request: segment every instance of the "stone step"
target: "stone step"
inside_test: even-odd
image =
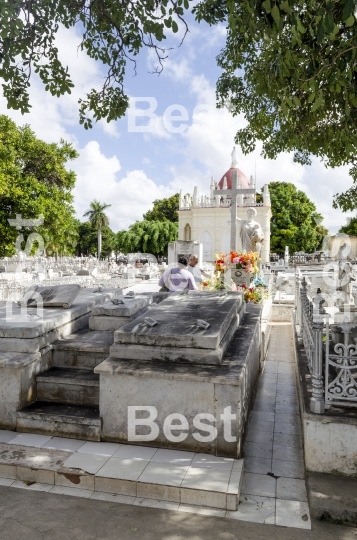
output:
[[[54,367],[42,373],[36,377],[37,387],[37,400],[42,401],[60,403],[72,405],[78,405],[99,406],[99,375],[95,374],[92,370],[77,369],[73,368],[68,369]]]
[[[70,335],[66,338],[56,342],[53,345],[53,366],[56,367],[68,368],[73,367],[79,369],[93,369],[109,356],[109,350],[114,341],[114,337],[113,332],[109,331],[88,331]]]
[[[41,401],[37,401],[17,412],[16,425],[16,430],[20,432],[34,433],[94,441],[100,441],[101,433],[101,422],[98,407],[79,405],[70,405]]]

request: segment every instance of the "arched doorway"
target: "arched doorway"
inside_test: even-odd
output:
[[[191,226],[188,224],[186,224],[184,228],[184,240],[186,241],[190,241],[191,239]]]

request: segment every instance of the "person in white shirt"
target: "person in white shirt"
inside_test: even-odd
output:
[[[187,270],[188,260],[186,257],[180,257],[178,261],[178,266],[175,268],[169,268],[164,272],[159,281],[159,287],[165,287],[170,293],[179,292],[185,290],[199,290],[196,284],[192,274]]]
[[[191,255],[189,259],[189,263],[187,269],[193,276],[195,281],[198,286],[202,283],[203,279],[202,276],[209,278],[212,276],[201,269],[198,265],[198,257],[195,255]]]

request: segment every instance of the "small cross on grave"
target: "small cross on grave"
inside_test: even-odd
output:
[[[223,190],[219,189],[213,191],[214,195],[231,195],[231,218],[230,222],[231,226],[230,245],[230,249],[236,251],[236,231],[237,209],[237,197],[242,194],[255,194],[255,188],[243,188],[239,187],[238,182],[238,176],[237,171],[232,171],[232,189],[227,189]]]

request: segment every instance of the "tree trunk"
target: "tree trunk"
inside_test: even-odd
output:
[[[102,249],[102,237],[101,228],[98,228],[98,260],[100,260],[100,257]]]

